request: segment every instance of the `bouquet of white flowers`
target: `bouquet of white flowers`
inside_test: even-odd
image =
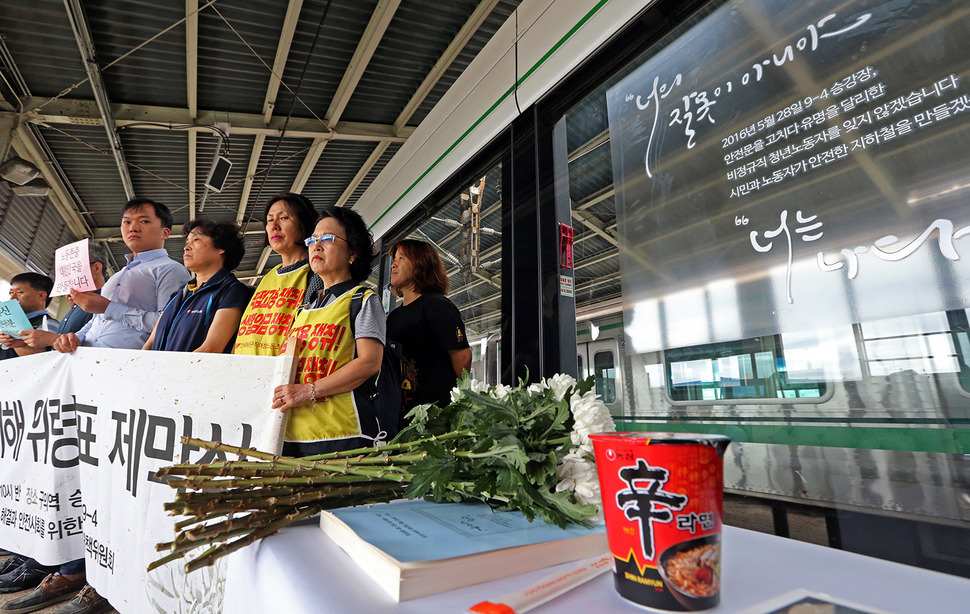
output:
[[[452,402],[443,409],[431,404],[417,407],[408,414],[410,422],[388,445],[295,459],[201,440],[184,440],[192,445],[237,454],[241,459],[205,465],[181,464],[158,470],[170,486],[181,490],[166,508],[171,514],[191,517],[176,524],[177,537],[156,547],[170,554],[151,564],[150,569],[183,557],[203,545],[210,548],[187,564],[186,571],[200,568],[293,522],[327,509],[406,498],[424,498],[438,502],[481,500],[498,510],[519,510],[531,520],[536,517],[561,527],[571,523],[589,524],[597,515],[600,501],[590,433],[616,430],[608,410],[593,391],[593,377],[581,382],[561,374],[531,385],[521,382],[518,387],[489,386],[465,376],[451,393]]]

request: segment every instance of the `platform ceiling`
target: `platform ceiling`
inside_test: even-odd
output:
[[[264,202],[280,191],[302,192],[318,206],[352,206],[444,93],[517,6],[520,0],[199,0],[172,1],[106,0],[1,0],[0,7],[0,154],[21,157],[37,167],[51,189],[46,196],[17,196],[15,184],[0,180],[0,249],[3,257],[27,269],[51,273],[54,248],[87,236],[108,246],[118,269],[126,251],[118,229],[120,207],[130,197],[148,197],[165,203],[174,211],[176,228],[166,246],[174,258],[181,259],[182,243],[179,225],[200,215],[242,223],[247,235],[247,254],[236,275],[255,278],[279,261],[267,247],[260,218]],[[220,194],[204,186],[217,151],[233,164]]]

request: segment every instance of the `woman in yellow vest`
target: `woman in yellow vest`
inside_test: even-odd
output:
[[[323,288],[307,306],[299,312],[289,334],[297,340],[297,383],[275,388],[273,408],[289,413],[282,454],[290,456],[306,456],[372,445],[384,435],[373,407],[362,390],[362,385],[379,372],[382,360],[385,337],[385,315],[378,296],[371,289],[366,289],[356,319],[350,322],[351,299],[358,287],[369,275],[373,253],[373,243],[370,231],[357,213],[343,207],[332,207],[322,213],[311,236],[306,241],[311,269],[322,282]]]
[[[233,354],[272,356],[278,356],[298,310],[304,300],[310,274],[305,238],[312,232],[317,214],[311,202],[301,194],[283,193],[272,198],[264,207],[263,217],[269,246],[282,257],[282,263],[264,275],[242,316],[233,350]]]

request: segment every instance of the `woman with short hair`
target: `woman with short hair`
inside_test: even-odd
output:
[[[405,390],[404,407],[409,410],[419,404],[436,403],[442,408],[450,402],[450,392],[462,372],[470,369],[472,357],[460,311],[446,296],[451,285],[444,266],[434,247],[427,242],[407,238],[392,245],[389,252],[392,260],[390,282],[392,289],[404,302],[387,315],[387,336],[400,344],[407,368],[403,376],[410,384],[411,390]]]
[[[233,350],[233,354],[269,356],[279,355],[298,309],[304,302],[310,275],[305,240],[313,230],[317,213],[311,201],[301,194],[283,193],[269,199],[263,210],[263,218],[268,246],[281,256],[282,262],[264,275],[243,314]]]
[[[170,298],[143,349],[213,353],[228,353],[231,349],[244,307],[248,303],[251,291],[235,277],[232,271],[239,265],[245,252],[244,238],[238,225],[230,221],[214,222],[203,217],[189,222],[183,228],[185,243],[183,250],[183,265],[196,276]]]
[[[362,218],[350,209],[332,206],[322,213],[311,236],[307,240],[310,267],[322,283],[322,289],[307,307],[300,311],[289,335],[297,341],[297,383],[278,386],[274,392],[273,408],[289,412],[283,451],[286,456],[307,456],[372,445],[397,425],[380,425],[375,407],[364,391],[365,386],[380,370],[383,356],[385,335],[385,317],[379,298],[373,290],[360,285],[369,275],[373,253],[371,234]],[[359,309],[352,321],[351,311],[356,299]]]

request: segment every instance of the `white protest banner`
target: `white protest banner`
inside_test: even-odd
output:
[[[162,509],[164,503],[173,500],[175,490],[153,479],[155,469],[178,462],[211,462],[224,457],[179,442],[183,435],[278,453],[284,426],[284,415],[271,409],[272,389],[288,377],[293,359],[187,353],[81,348],[71,355],[49,353],[2,361],[0,371],[0,546],[53,565],[84,556],[88,582],[122,614],[152,612],[221,612],[225,563],[185,575],[180,561],[146,573],[147,565],[165,554],[155,552],[155,544],[173,540],[175,519]]]
[[[69,356],[52,353],[3,360],[0,364],[0,494],[0,546],[13,552],[27,554],[44,564],[57,564],[83,556],[83,509],[81,500],[74,407],[60,407],[62,400],[67,406],[73,402],[69,393]]]
[[[91,274],[88,239],[84,239],[55,249],[55,282],[50,297],[66,295],[73,289],[84,291],[93,291],[97,289]]]

